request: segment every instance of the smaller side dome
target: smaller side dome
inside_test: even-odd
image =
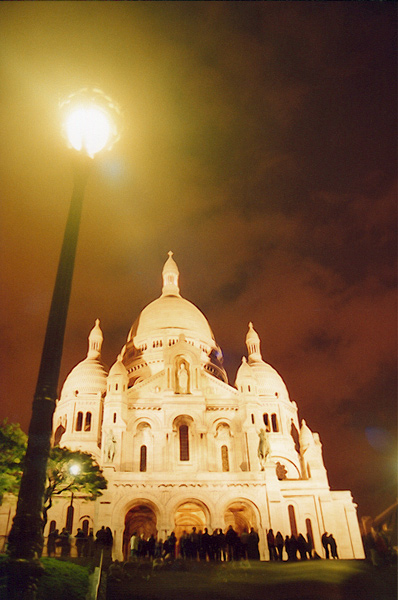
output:
[[[91,331],[88,338],[88,348],[87,357],[73,368],[65,380],[61,393],[60,400],[70,395],[89,394],[98,394],[103,395],[106,391],[107,370],[101,360],[101,351],[103,336],[100,326],[100,322],[97,318],[94,328]]]
[[[282,378],[274,368],[263,360],[260,349],[260,338],[258,334],[254,329],[252,321],[250,322],[248,331],[246,337],[246,343],[248,351],[248,358],[247,365],[250,369],[251,373],[257,384],[257,390],[259,394],[286,401],[290,401],[288,392],[285,384]]]
[[[242,357],[242,362],[237,372],[236,378],[236,382],[237,384],[243,380],[246,379],[253,379],[253,376],[252,371],[250,367],[247,362],[246,357]]]
[[[116,362],[112,366],[109,372],[109,374],[108,378],[119,377],[117,378],[122,377],[126,378],[127,381],[128,379],[128,375],[127,370],[122,361],[122,356],[120,353],[119,355]]]
[[[245,389],[246,391],[255,392],[256,388],[256,380],[250,366],[247,362],[246,357],[242,357],[242,362],[237,372],[235,383],[236,388],[242,391]]]

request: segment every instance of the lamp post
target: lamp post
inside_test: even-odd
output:
[[[50,448],[52,429],[52,419],[55,405],[63,344],[73,273],[83,199],[92,159],[97,152],[110,148],[117,139],[117,120],[120,112],[113,102],[98,90],[83,89],[67,98],[60,106],[64,116],[64,130],[70,146],[74,149],[74,185],[55,282],[36,388],[33,401],[28,443],[16,512],[9,538],[8,550],[9,558],[9,582],[14,579],[13,572],[17,569],[11,591],[13,598],[34,598],[34,592],[40,566],[38,561],[43,547],[43,498],[45,489],[47,461]],[[20,571],[25,568],[25,575]]]
[[[74,493],[72,490],[70,504],[67,511],[66,529],[72,534],[73,524],[74,509],[73,508]],[[80,465],[73,463],[69,468],[69,472],[75,479],[78,474],[79,475],[81,470]]]

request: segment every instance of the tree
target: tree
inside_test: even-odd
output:
[[[47,482],[44,499],[43,517],[45,526],[47,519],[47,514],[52,505],[52,501],[53,497],[68,492],[77,493],[88,501],[93,500],[102,495],[103,491],[107,488],[107,481],[103,475],[102,471],[92,455],[86,452],[74,451],[64,447],[53,447],[50,452],[47,468]]]
[[[52,505],[53,497],[69,492],[78,494],[88,501],[93,500],[100,496],[107,487],[107,482],[99,466],[92,455],[86,452],[76,451],[56,446],[51,449],[47,465],[47,477],[45,493],[43,501],[43,528],[47,521],[47,514]],[[5,493],[18,494],[23,468],[23,462],[27,445],[27,437],[18,424],[9,424],[6,419],[0,425],[0,504]]]
[[[25,455],[27,442],[27,437],[18,424],[11,424],[5,419],[0,425],[0,505],[2,504],[3,498],[5,493],[17,494],[18,492],[23,469],[23,460]]]

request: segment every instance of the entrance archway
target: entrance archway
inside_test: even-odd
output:
[[[224,514],[224,520],[226,530],[231,524],[234,530],[240,534],[241,534],[245,528],[249,532],[251,527],[257,528],[257,519],[253,507],[242,501],[236,501],[228,506]]]
[[[129,555],[129,547],[130,539],[135,531],[139,535],[143,534],[145,539],[147,539],[153,534],[156,538],[157,532],[157,520],[154,511],[148,506],[144,504],[139,504],[130,509],[127,513],[125,519],[125,527],[123,537],[123,554],[126,561]]]
[[[176,510],[174,519],[175,525],[174,529],[177,539],[179,539],[184,531],[191,532],[193,527],[196,527],[197,531],[206,527],[207,519],[203,508],[200,504],[193,501],[189,501],[180,505]]]

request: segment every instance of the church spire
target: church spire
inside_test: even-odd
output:
[[[88,340],[89,344],[88,345],[88,349],[87,358],[99,358],[101,353],[101,349],[103,340],[103,336],[102,331],[100,327],[100,320],[96,318],[95,325],[89,335]]]
[[[256,331],[254,330],[252,321],[249,324],[249,328],[248,332],[246,336],[246,342],[248,353],[248,360],[249,364],[255,362],[263,362],[261,353],[260,348],[260,339]]]
[[[169,257],[164,265],[162,273],[163,281],[162,295],[173,295],[180,296],[178,283],[179,277],[179,271],[177,266],[173,258],[173,252],[169,250],[168,255]]]

